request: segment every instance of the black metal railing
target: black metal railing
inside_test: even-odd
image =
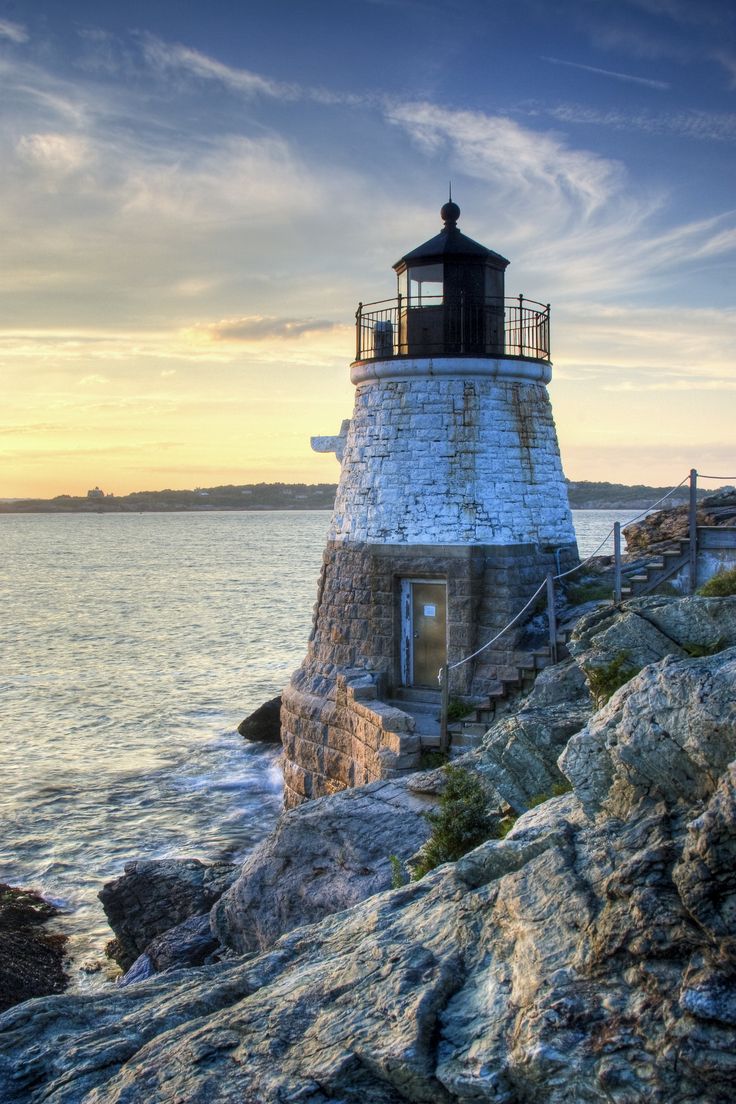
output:
[[[459,299],[450,301],[440,296],[427,297],[409,302],[402,297],[366,304],[360,303],[356,313],[356,362],[397,357],[454,356],[503,356],[548,361],[550,353],[549,330],[550,306],[519,296],[515,298],[474,300]]]

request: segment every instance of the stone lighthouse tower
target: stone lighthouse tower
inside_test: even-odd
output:
[[[457,227],[460,209],[452,200],[442,207],[443,230],[396,262],[397,297],[357,307],[356,357],[350,372],[356,391],[353,415],[337,437],[312,439],[316,451],[337,453],[341,474],[325,553],[307,656],[283,694],[282,718],[287,806],[349,786],[393,776],[418,767],[423,733],[417,702],[427,716],[439,708],[438,670],[450,666],[450,694],[478,705],[497,690],[518,655],[519,629],[509,631],[472,661],[460,663],[502,629],[533,593],[546,574],[577,562],[577,549],[547,387],[550,380],[549,306],[520,297],[505,298],[505,258],[467,237]]]

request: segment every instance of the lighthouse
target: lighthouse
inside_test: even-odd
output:
[[[451,200],[442,207],[443,230],[396,262],[396,297],[357,306],[356,355],[349,372],[356,390],[353,414],[336,436],[312,438],[315,451],[336,453],[341,468],[306,657],[283,693],[281,714],[286,806],[375,780],[397,777],[418,767],[423,746],[430,746],[439,705],[438,673],[449,670],[449,693],[464,703],[481,705],[515,669],[522,630],[517,624],[484,648],[517,614],[550,571],[558,572],[577,562],[577,548],[547,387],[551,377],[549,338],[550,306],[521,296],[506,297],[506,258],[466,236],[457,226],[461,209]]]

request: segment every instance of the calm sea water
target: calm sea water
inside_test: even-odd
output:
[[[126,859],[192,856],[206,861],[240,858],[271,829],[281,804],[281,781],[275,748],[245,744],[235,730],[242,718],[280,690],[304,655],[329,515],[325,512],[202,513],[198,514],[76,515],[0,515],[0,716],[0,881],[34,887],[64,907],[61,928],[69,934],[77,987],[100,984],[100,975],[88,975],[80,966],[100,959],[110,933],[96,895],[103,882],[119,874]],[[634,512],[575,511],[581,556],[591,553],[616,520],[626,521]]]

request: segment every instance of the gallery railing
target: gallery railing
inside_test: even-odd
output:
[[[550,306],[519,296],[515,298],[471,300],[432,296],[409,300],[401,295],[393,299],[359,305],[356,314],[356,362],[396,357],[449,356],[503,356],[548,361],[550,354],[549,328]]]

